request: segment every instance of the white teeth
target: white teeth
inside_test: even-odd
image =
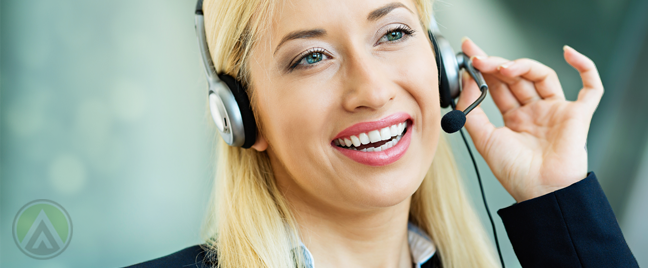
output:
[[[404,131],[407,127],[407,122],[396,124],[378,130],[374,130],[367,133],[361,133],[357,135],[351,135],[350,137],[334,139],[335,145],[349,147],[356,150],[358,146],[374,143],[387,140],[391,140],[379,147],[372,147],[360,150],[364,152],[373,152],[386,150],[396,145],[401,138]]]
[[[392,140],[387,142],[381,146],[379,147],[370,147],[362,149],[359,151],[368,152],[377,152],[384,151],[393,147],[397,145],[399,143],[398,142],[402,136],[400,135]]]
[[[352,145],[352,141],[350,139],[346,138],[345,137],[344,142],[348,148],[349,147]]]
[[[372,144],[373,143],[374,143],[382,140],[380,132],[377,130],[373,130],[368,133],[368,136]]]
[[[359,147],[361,144],[360,139],[354,135],[353,135],[350,137],[352,142],[355,147]]]
[[[382,141],[391,139],[391,132],[389,127],[386,127],[380,130],[381,139],[384,140]]]
[[[361,133],[359,136],[359,137],[361,144],[365,145],[369,143],[370,141],[368,135],[365,133]]]
[[[398,125],[392,125],[390,128],[391,137],[392,136],[396,136],[400,134]]]

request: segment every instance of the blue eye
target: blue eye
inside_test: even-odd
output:
[[[414,31],[408,27],[403,25],[400,25],[394,29],[390,30],[384,35],[381,38],[378,42],[378,43],[389,42],[398,42],[403,40],[407,37],[413,35]]]
[[[305,52],[299,59],[292,64],[290,65],[289,70],[292,70],[291,71],[296,68],[308,68],[312,66],[317,64],[319,62],[329,58],[324,52],[324,50],[319,48],[316,48]]]
[[[392,41],[394,41],[402,38],[403,36],[403,32],[399,31],[392,31],[385,36],[387,36],[387,40]]]
[[[323,55],[322,53],[318,52],[314,52],[307,55],[306,56],[302,61],[304,61],[304,60],[309,64],[317,63],[318,62],[322,60],[324,56]]]

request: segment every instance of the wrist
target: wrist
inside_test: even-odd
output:
[[[546,181],[551,183],[540,183],[532,187],[529,187],[527,191],[521,191],[515,195],[511,194],[517,203],[543,196],[554,192],[568,187],[586,178],[589,172],[585,172],[585,174],[570,176],[568,177],[564,176],[560,178],[541,179],[541,181]]]

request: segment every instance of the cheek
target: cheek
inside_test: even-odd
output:
[[[440,109],[438,78],[438,72],[434,58],[434,54],[429,50],[425,55],[421,55],[412,59],[407,74],[411,80],[415,81],[416,85],[411,91],[412,95],[416,100],[421,109],[430,112],[434,112],[438,113]]]
[[[264,123],[264,135],[270,144],[271,150],[294,177],[308,177],[302,175],[320,171],[327,165],[327,159],[322,153],[327,145],[326,133],[330,133],[332,102],[332,94],[324,94],[329,91],[325,85],[311,84],[305,90],[303,86],[284,81],[273,81],[272,85],[281,85],[274,88],[272,86],[264,88],[265,92],[259,92],[262,98],[259,104],[260,116]]]
[[[441,118],[441,110],[439,97],[438,72],[432,48],[425,42],[421,42],[416,50],[407,55],[406,60],[402,61],[406,63],[399,67],[399,75],[403,77],[402,83],[407,92],[411,97],[419,109],[420,115],[414,127],[414,131],[421,134],[422,142],[426,150],[435,150],[438,140],[438,136],[441,130],[440,124]]]
[[[413,127],[415,142],[413,139],[413,145],[418,144],[412,147],[411,169],[416,170],[417,174],[411,174],[419,178],[423,178],[428,171],[434,158],[441,133],[441,111],[439,95],[438,74],[435,58],[432,47],[426,42],[421,42],[417,48],[416,52],[413,52],[403,61],[408,63],[400,67],[401,75],[406,78],[403,82],[410,86],[404,86],[414,103],[419,108],[418,117]]]

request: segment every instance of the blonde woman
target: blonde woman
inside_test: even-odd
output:
[[[282,0],[199,0],[198,11],[204,15],[205,36],[212,65],[226,83],[240,82],[242,87],[231,89],[237,102],[249,98],[251,112],[240,111],[244,125],[234,119],[216,120],[223,137],[220,143],[216,180],[205,228],[205,243],[133,267],[320,267],[500,267],[493,249],[464,192],[450,148],[441,133],[439,78],[434,46],[427,34],[433,4],[427,0]],[[495,129],[479,106],[469,114],[465,126],[476,147],[502,185],[519,203],[499,211],[518,257],[524,267],[628,267],[637,266],[593,173],[587,171],[587,154],[584,148],[590,121],[604,91],[593,61],[566,46],[565,60],[581,73],[584,86],[576,101],[566,101],[556,74],[549,68],[528,58],[513,61],[488,56],[469,39],[461,46],[488,83],[493,100],[503,115],[505,126]],[[456,108],[463,111],[481,94],[476,84],[467,77]],[[212,99],[212,113],[223,115],[226,98]],[[239,130],[245,128],[244,136],[231,135]]]

